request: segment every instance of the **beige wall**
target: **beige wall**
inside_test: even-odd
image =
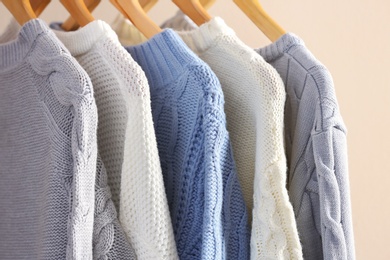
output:
[[[368,259],[385,260],[390,259],[390,140],[390,22],[389,14],[390,2],[385,0],[346,0],[342,1],[334,0],[323,1],[303,0],[261,0],[264,7],[281,26],[303,38],[309,48],[329,69],[333,75],[341,111],[349,131],[348,137],[349,145],[350,175],[356,248],[358,259]],[[269,43],[264,36],[236,6],[232,1],[218,0],[210,10],[211,14],[223,17],[228,24],[233,27],[244,42],[253,47],[260,47]],[[161,0],[150,13],[153,19],[159,23],[173,14],[178,9],[168,0]],[[47,22],[66,19],[66,12],[57,0],[52,1],[41,17]],[[118,12],[106,0],[95,11],[95,17],[111,22]],[[0,30],[4,29],[10,15],[0,3]]]

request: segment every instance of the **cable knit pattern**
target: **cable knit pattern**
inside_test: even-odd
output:
[[[339,110],[332,78],[329,72],[311,53],[306,47],[301,39],[293,34],[285,34],[276,42],[257,51],[277,69],[286,85],[287,97],[285,116],[285,130],[286,150],[289,168],[289,193],[294,209],[303,250],[304,258],[308,260],[329,259],[355,259],[351,207],[349,191],[346,129]]]
[[[180,259],[249,259],[249,236],[246,211],[235,169],[223,109],[223,96],[219,82],[208,66],[192,53],[172,30],[166,30],[141,45],[126,48],[144,70],[149,81],[152,101],[152,110],[165,186],[172,220],[176,243]]]
[[[1,220],[0,225],[0,259],[92,259],[92,244],[94,201],[94,186],[96,171],[97,149],[96,145],[97,113],[92,87],[89,77],[44,23],[37,18],[25,24],[19,33],[12,24],[0,41],[11,41],[0,45],[0,166],[0,174],[2,178],[0,193]]]
[[[112,176],[111,184],[116,196],[115,201],[120,204],[119,218],[127,236],[136,253],[138,259],[178,259],[161,170],[153,124],[148,83],[144,73],[140,67],[120,44],[113,30],[104,21],[94,21],[76,32],[57,32],[58,36],[65,44],[90,75],[94,86],[97,105],[99,113],[99,126],[98,130],[99,150],[108,173],[108,177]],[[106,246],[109,240],[115,248],[115,243],[123,243],[123,241],[110,241],[107,236]],[[123,253],[121,259],[131,259]],[[121,252],[106,252],[112,254],[120,254]]]
[[[219,18],[214,18],[213,20],[192,31],[178,33],[184,41],[202,59],[207,62],[219,78],[226,98],[225,110],[227,115],[228,129],[231,135],[234,154],[237,163],[238,175],[242,186],[248,208],[253,211],[251,246],[251,259],[302,259],[302,251],[298,236],[296,224],[286,187],[286,162],[283,144],[283,115],[285,99],[285,92],[283,82],[275,69],[265,62],[263,58],[239,40],[233,31]]]
[[[128,242],[122,227],[119,222],[114,204],[111,198],[110,188],[107,183],[107,173],[101,160],[98,157],[97,166],[97,172],[95,188],[95,211],[94,228],[93,251],[93,259],[104,260],[126,259],[128,260],[137,258],[133,249]]]

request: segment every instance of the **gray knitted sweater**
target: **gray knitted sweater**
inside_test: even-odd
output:
[[[91,83],[87,75],[50,30],[40,19],[30,21],[23,26],[15,40],[0,45],[0,189],[0,259],[92,259],[92,241],[94,210],[94,194],[97,154],[96,140],[97,114]],[[4,35],[1,40],[7,40],[9,35]]]
[[[51,234],[62,241],[48,241],[52,244],[58,243],[57,247],[53,248],[46,248],[41,244],[37,244],[35,248],[29,250],[34,250],[38,251],[42,250],[47,251],[45,254],[39,253],[35,258],[26,248],[26,254],[32,259],[132,259],[136,259],[135,254],[133,249],[130,245],[118,220],[116,210],[113,202],[110,188],[107,183],[107,173],[102,161],[98,155],[94,170],[84,171],[80,173],[84,177],[88,177],[88,183],[85,179],[80,179],[79,187],[83,187],[88,184],[88,190],[94,187],[95,198],[95,204],[93,218],[88,220],[87,226],[93,225],[93,232],[90,228],[80,235],[74,243],[78,244],[88,236],[88,240],[84,241],[87,246],[81,249],[82,254],[75,255],[70,252],[67,253],[60,248],[60,245],[66,245],[67,241],[71,241],[68,234],[62,230],[58,229],[56,234]],[[97,94],[92,91],[90,80],[86,73],[70,55],[61,43],[47,27],[44,23],[38,20],[27,23],[22,29],[18,37],[20,26],[14,21],[11,22],[6,31],[0,38],[0,42],[18,38],[16,41],[22,41],[21,38],[26,30],[31,27],[39,32],[37,35],[31,35],[31,48],[29,52],[33,53],[40,50],[36,57],[44,58],[43,51],[51,51],[53,48],[54,55],[61,55],[66,56],[71,62],[70,67],[78,73],[67,75],[70,71],[53,67],[51,73],[55,74],[56,70],[60,70],[59,76],[67,80],[77,81],[71,86],[71,90],[79,88],[79,98],[89,102],[89,106],[93,107],[93,115],[90,111],[79,125],[73,125],[78,122],[72,120],[75,116],[72,105],[68,107],[70,114],[62,113],[55,114],[60,108],[56,97],[43,92],[41,99],[45,99],[50,105],[47,110],[48,114],[55,119],[55,122],[68,121],[68,125],[64,125],[65,131],[70,131],[72,126],[79,129],[84,133],[89,133],[90,136],[88,146],[91,159],[96,158],[96,122],[97,124],[95,100],[92,96]],[[71,198],[69,196],[65,202],[58,200],[59,194],[53,193],[54,197],[48,197],[47,200],[51,203],[66,208]],[[62,223],[61,219],[70,214],[65,211],[61,211],[57,210],[56,213],[48,216],[50,220]],[[68,142],[50,144],[60,151],[54,153],[54,158],[63,156],[60,149],[63,145],[68,149],[72,147],[72,144]],[[0,259],[7,258],[20,259],[18,252],[6,253],[0,248]],[[63,85],[53,85],[46,83],[51,81],[50,76],[40,80],[47,85],[44,87],[50,89],[63,88]],[[69,156],[62,158],[63,167],[71,167],[74,163]],[[22,79],[28,80],[32,73],[20,72],[18,76]],[[68,169],[67,175],[69,175],[70,181],[75,178],[75,171]],[[31,65],[33,70],[43,65],[39,60]],[[39,143],[34,143],[33,149],[44,149],[45,146]],[[15,52],[11,53],[14,55],[21,50],[19,46],[15,46]],[[0,121],[0,126],[7,127],[7,121]],[[0,220],[8,221],[8,216],[0,216]],[[35,106],[39,105],[38,100],[31,101]],[[48,167],[47,177],[53,174]],[[89,178],[95,176],[96,171],[96,178],[91,182]],[[19,91],[24,87],[21,83],[17,91]],[[67,195],[72,196],[73,190],[70,190]],[[0,93],[6,93],[5,89],[1,88]],[[22,129],[27,126],[22,124],[18,126]],[[76,158],[79,153],[70,155],[74,158]],[[47,163],[56,163],[47,158]],[[18,223],[23,224],[24,219],[20,219]],[[45,188],[37,186],[37,189],[43,190]],[[75,107],[75,112],[84,107],[79,108]],[[48,187],[52,189],[58,189],[58,187]],[[61,52],[55,52],[59,47]],[[70,95],[68,103],[72,101]],[[65,174],[60,171],[59,176]],[[40,88],[40,86],[32,86],[36,88]],[[14,116],[20,116],[16,112]],[[91,207],[91,201],[87,202]],[[48,243],[49,242],[43,239],[43,242]],[[40,229],[45,228],[45,226],[41,226]],[[44,38],[39,42],[40,37]],[[70,132],[69,137],[73,138]],[[42,132],[43,137],[46,132]],[[27,239],[32,240],[32,236]],[[59,93],[60,97],[64,94]],[[33,118],[30,124],[33,124]],[[56,93],[53,89],[51,92]],[[22,196],[29,195],[28,193]]]
[[[286,148],[289,170],[289,194],[294,210],[301,242],[303,249],[304,259],[309,260],[329,259],[346,260],[355,259],[349,184],[346,133],[346,129],[340,113],[331,76],[328,71],[310,52],[305,46],[302,40],[292,34],[286,34],[276,42],[264,48],[258,50],[265,60],[275,67],[281,76],[285,84],[287,95],[285,111],[285,136]]]

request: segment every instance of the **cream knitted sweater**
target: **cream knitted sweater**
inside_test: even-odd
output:
[[[253,210],[251,245],[251,259],[302,259],[302,249],[299,241],[295,218],[285,185],[287,173],[283,139],[283,126],[285,95],[284,85],[276,70],[254,51],[239,40],[233,31],[219,18],[215,18],[193,31],[179,33],[188,46],[202,58],[213,70],[221,82],[225,97],[225,111],[227,115],[227,123],[233,145],[234,156],[236,161],[240,180],[248,207]]]
[[[144,72],[125,49],[121,46],[115,33],[106,22],[96,20],[75,32],[66,32],[56,31],[57,35],[90,76],[94,87],[99,118],[98,127],[98,142],[99,152],[106,167],[110,186],[113,194],[114,201],[119,209],[119,219],[131,244],[135,250],[138,259],[178,259],[162,176],[151,112],[149,87]],[[60,27],[52,24],[55,29]]]

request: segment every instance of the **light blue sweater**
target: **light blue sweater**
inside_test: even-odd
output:
[[[289,170],[289,195],[294,208],[299,233],[305,260],[333,259],[342,260],[350,260],[355,259],[349,184],[346,133],[346,129],[340,113],[331,76],[327,69],[315,58],[305,46],[302,40],[292,34],[285,34],[276,42],[264,48],[258,50],[265,60],[275,67],[280,74],[285,84],[287,95],[285,111],[285,134],[286,148]]]
[[[219,81],[209,67],[190,51],[176,33],[169,29],[157,35],[144,44],[126,48],[144,70],[149,81],[152,100],[152,110],[164,180],[179,256],[181,260],[192,259],[238,259],[243,260],[249,258],[249,231],[247,221],[247,214],[236,172],[223,108],[224,98]]]

